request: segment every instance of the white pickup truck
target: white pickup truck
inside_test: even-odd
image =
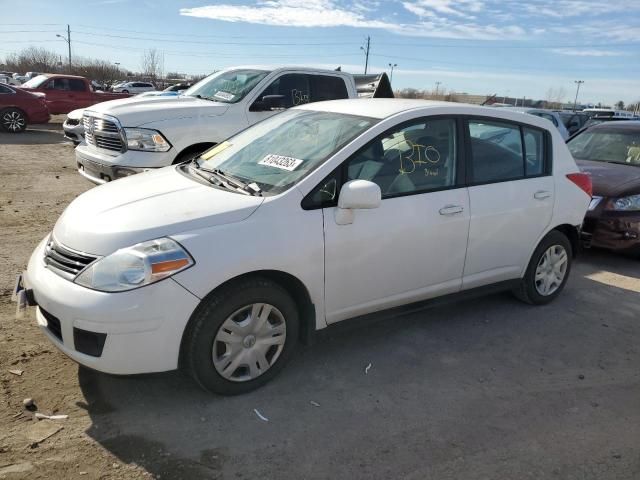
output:
[[[345,72],[307,68],[282,67],[278,68],[236,67],[215,73],[196,84],[178,97],[155,97],[131,98],[100,103],[86,109],[83,118],[86,141],[75,149],[78,172],[95,183],[103,183],[154,168],[162,167],[187,161],[245,128],[290,107],[318,101],[359,97],[354,76]]]

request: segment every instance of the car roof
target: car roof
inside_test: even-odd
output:
[[[300,109],[333,112],[382,119],[407,111],[417,109],[425,109],[425,114],[431,109],[438,110],[438,114],[469,115],[509,120],[533,125],[548,129],[554,125],[548,120],[519,111],[511,109],[487,107],[462,103],[414,99],[364,98],[357,99],[337,100],[311,103],[293,108]]]
[[[49,78],[60,78],[58,77],[67,78],[72,78],[85,80],[85,77],[73,75],[59,74],[52,74],[46,73],[48,74],[41,74],[38,76],[43,75]]]
[[[612,121],[600,123],[592,126],[587,130],[603,130],[607,129],[609,130],[640,131],[640,120],[631,120],[621,121]]]

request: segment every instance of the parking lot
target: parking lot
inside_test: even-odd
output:
[[[260,390],[237,397],[219,397],[204,392],[179,372],[131,377],[114,377],[82,369],[56,350],[36,328],[33,311],[17,320],[10,294],[16,274],[23,269],[33,248],[51,229],[68,202],[93,186],[76,173],[72,146],[62,141],[61,118],[18,135],[0,134],[0,381],[0,479],[141,478],[268,478],[321,479],[329,478],[408,479],[640,479],[640,261],[601,251],[585,251],[578,258],[564,293],[548,306],[527,307],[507,294],[490,295],[364,325],[347,323],[324,332],[313,346],[301,348],[279,377]],[[69,415],[69,419],[37,422],[23,406],[24,398],[33,398],[40,413]],[[51,423],[65,427],[41,442],[33,441],[34,425]]]

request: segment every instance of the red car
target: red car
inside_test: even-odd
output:
[[[25,130],[28,124],[47,123],[50,118],[49,110],[46,104],[44,95],[30,93],[26,91],[3,84],[0,84],[0,127],[6,131],[12,133],[17,133]]]
[[[25,83],[19,88],[33,93],[38,92],[45,94],[47,105],[51,114],[66,114],[74,110],[91,106],[106,101],[130,97],[129,93],[113,93],[94,91],[90,82],[84,77],[70,75],[52,74],[41,74]]]

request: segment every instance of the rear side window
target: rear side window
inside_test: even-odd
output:
[[[546,136],[543,130],[504,122],[500,122],[477,120],[471,120],[468,124],[470,144],[470,171],[471,183],[479,184],[484,183],[498,182],[542,175],[546,173],[547,159]]]
[[[85,85],[83,81],[79,79],[70,79],[68,80],[69,84],[69,89],[72,91],[85,91]]]
[[[305,104],[310,102],[310,94],[309,75],[301,74],[285,74],[273,81],[264,91],[260,96],[273,95],[282,95],[284,107],[288,108],[299,105]]]
[[[311,95],[311,102],[340,99],[344,99],[348,98],[348,92],[344,81],[342,78],[333,76],[311,75],[310,77]]]

